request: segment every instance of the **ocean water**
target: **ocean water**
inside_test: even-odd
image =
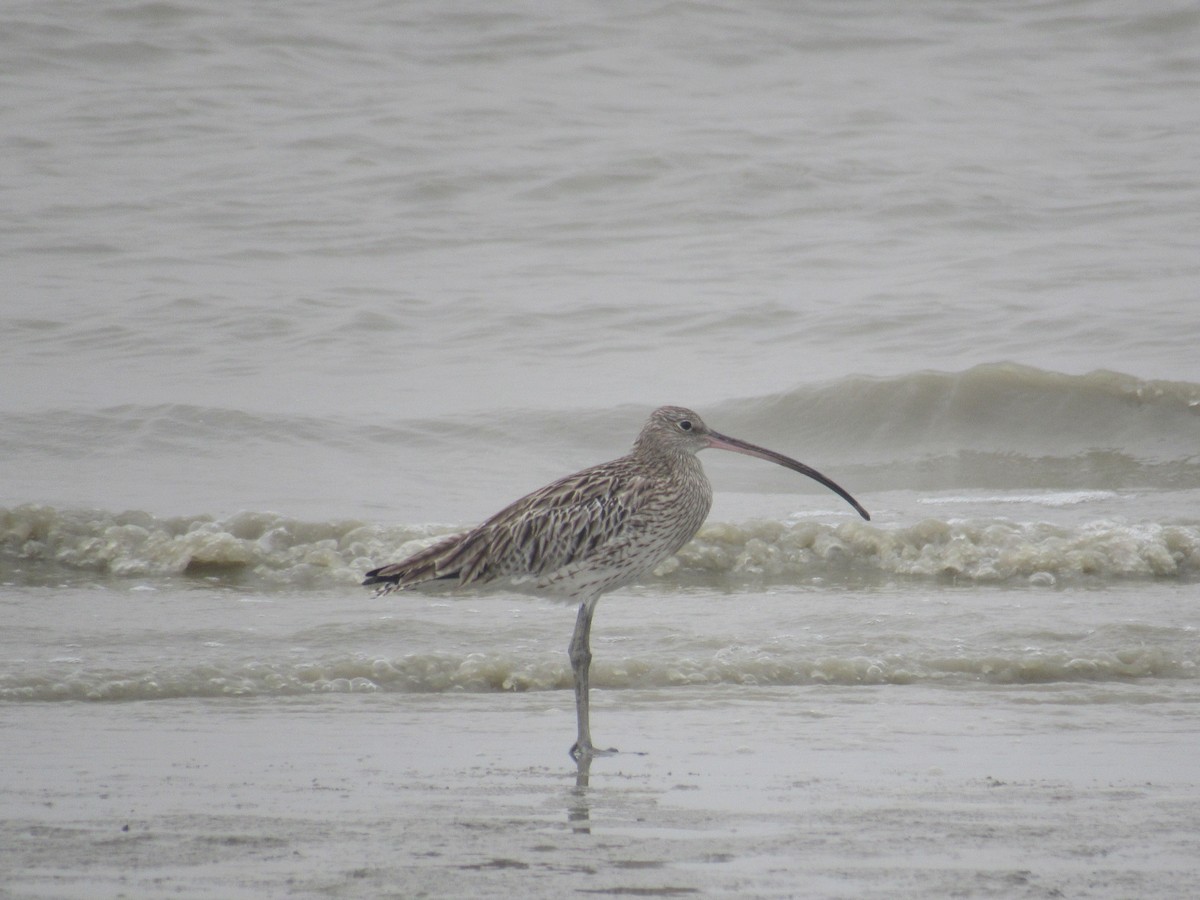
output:
[[[728,687],[911,689],[1000,714],[1023,702],[1059,703],[1078,728],[1115,736],[1158,703],[1180,728],[1196,728],[1200,614],[1200,253],[1200,12],[1190,4],[1055,0],[1037,3],[589,3],[86,2],[8,3],[0,36],[2,211],[0,215],[0,707],[102,703],[281,703],[340,692],[437,695],[569,691],[570,609],[520,595],[423,593],[377,599],[358,586],[362,573],[479,519],[556,477],[625,452],[651,408],[667,403],[691,405],[716,429],[802,459],[846,486],[874,515],[863,523],[836,497],[786,471],[730,454],[704,454],[717,502],[698,539],[641,584],[602,601],[594,635],[596,687],[686,710]]]

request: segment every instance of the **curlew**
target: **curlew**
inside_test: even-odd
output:
[[[363,585],[381,585],[380,594],[438,579],[457,579],[459,586],[502,580],[532,580],[536,590],[580,604],[568,653],[573,672],[577,717],[577,739],[570,752],[577,761],[599,754],[591,739],[589,717],[590,630],[597,601],[605,593],[635,581],[681,549],[701,527],[712,505],[712,488],[695,454],[706,448],[728,450],[770,461],[812,478],[842,497],[866,520],[871,516],[846,490],[816,470],[784,455],[710,430],[694,411],[669,405],[653,412],[627,455],[562,478],[514,502],[477,527],[443,539],[404,560],[367,572]]]

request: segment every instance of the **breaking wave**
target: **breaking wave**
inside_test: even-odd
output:
[[[715,428],[832,468],[857,491],[977,489],[1167,490],[1200,486],[1200,383],[1143,380],[1108,370],[1073,376],[1000,362],[957,372],[919,371],[888,377],[852,376],[821,384],[801,385],[779,394],[715,403],[700,410]],[[53,488],[63,480],[62,461],[87,472],[90,493],[78,501],[111,504],[117,501],[90,499],[119,469],[124,496],[161,498],[153,483],[170,483],[177,502],[194,460],[206,460],[204,491],[235,483],[243,494],[257,485],[287,498],[307,472],[338,471],[344,489],[357,471],[387,472],[402,448],[416,472],[437,466],[474,472],[481,486],[489,469],[502,484],[521,483],[533,488],[563,473],[564,459],[583,465],[597,461],[596,448],[605,446],[612,457],[624,451],[644,420],[648,407],[595,410],[496,410],[435,418],[386,419],[343,413],[318,416],[169,404],[119,406],[81,411],[60,409],[11,414],[0,432],[0,452],[13,468],[12,482],[33,485],[33,493],[17,499],[65,501]],[[761,486],[761,472],[742,467],[723,476],[722,490]],[[410,478],[396,483],[409,494],[423,498],[421,480]],[[131,499],[145,508],[159,508],[148,500]]]
[[[775,397],[754,399],[719,410],[723,431],[756,433],[768,446],[802,446],[813,459],[839,459],[838,473],[861,490],[974,488],[979,489],[1057,489],[1190,488],[1200,483],[1200,385],[1188,382],[1149,381],[1106,370],[1073,376],[1010,363],[983,365],[961,372],[920,371],[889,378],[847,377],[824,385],[804,386]],[[818,423],[794,435],[795,423]]]
[[[593,686],[604,689],[655,689],[702,685],[802,686],[815,685],[1026,685],[1086,683],[1124,684],[1146,679],[1194,679],[1199,675],[1193,640],[1176,637],[1158,646],[1149,645],[1131,630],[1130,634],[1110,635],[1099,646],[1003,647],[961,647],[951,652],[915,647],[878,654],[835,652],[809,645],[797,647],[732,645],[716,650],[684,646],[669,651],[623,656],[609,650],[595,659],[592,671]],[[362,654],[308,655],[301,658],[270,656],[253,660],[163,661],[142,667],[106,668],[63,657],[33,671],[16,668],[0,674],[0,702],[118,702],[188,698],[279,697],[330,694],[568,691],[573,681],[562,649],[533,651],[525,647],[519,652],[507,650],[413,652],[398,657]]]
[[[675,557],[662,564],[646,582],[665,586],[701,583],[724,587],[741,583],[777,582],[850,584],[891,579],[935,579],[967,584],[1045,585],[1106,582],[1122,579],[1196,579],[1200,573],[1200,524],[1099,519],[1073,526],[993,518],[967,519],[929,517],[908,526],[886,526],[850,521],[839,523],[761,521],[738,524],[711,522]],[[436,525],[384,526],[351,520],[305,522],[266,512],[244,512],[222,520],[209,517],[156,517],[141,511],[117,513],[29,505],[0,510],[0,582],[27,585],[113,581],[131,586],[147,579],[193,579],[264,589],[303,589],[358,585],[365,570],[402,557],[454,528]]]

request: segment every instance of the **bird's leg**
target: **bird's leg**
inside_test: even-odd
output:
[[[590,631],[593,614],[599,595],[584,600],[579,609],[575,628],[568,652],[573,672],[577,714],[578,737],[570,752],[572,757],[577,760],[616,751],[611,749],[605,751],[597,750],[592,744],[589,719],[589,672],[592,655],[590,649]]]
[[[597,598],[588,598],[581,603],[568,653],[573,673],[577,718],[578,733],[577,741],[571,749],[571,755],[577,759],[592,756],[594,751],[591,740],[589,717],[589,672],[592,655],[590,649],[590,632],[592,619]]]

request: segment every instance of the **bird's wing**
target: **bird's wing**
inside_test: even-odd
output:
[[[456,578],[461,585],[507,577],[542,577],[572,563],[583,560],[630,532],[638,519],[638,509],[647,495],[646,478],[609,462],[559,480],[516,501],[471,531],[449,537],[405,560],[368,572],[364,584],[387,584],[386,591],[439,578]]]
[[[636,519],[640,500],[645,494],[642,477],[601,466],[558,481],[517,501],[468,534],[451,553],[461,583],[491,580],[498,577],[542,576],[569,564],[587,558],[628,531]]]

